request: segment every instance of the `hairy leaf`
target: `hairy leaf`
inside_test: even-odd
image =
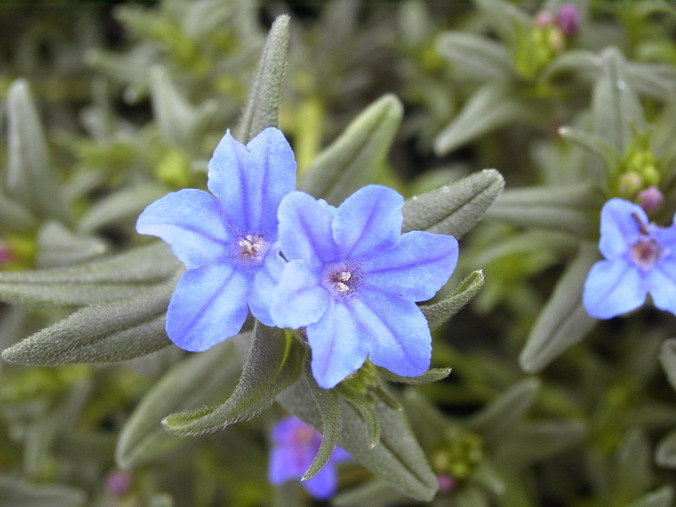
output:
[[[511,61],[511,56],[505,46],[488,38],[471,33],[450,31],[440,34],[436,46],[440,54],[448,59],[454,66],[454,70],[462,75],[482,82],[492,80],[509,79],[514,73]]]
[[[672,387],[676,390],[676,339],[672,339],[666,340],[663,344],[660,352],[659,359],[663,369]]]
[[[84,504],[86,497],[84,492],[76,488],[69,486],[57,484],[40,484],[30,483],[20,479],[7,476],[0,476],[0,494],[1,502],[8,506],[15,507],[78,507]]]
[[[385,368],[377,367],[379,372],[386,380],[397,383],[411,384],[416,385],[436,382],[447,378],[451,372],[451,368],[434,368],[417,377],[406,377],[395,374]]]
[[[643,496],[640,499],[628,504],[628,507],[672,507],[674,504],[674,489],[670,486],[664,486]]]
[[[676,470],[676,430],[672,430],[669,434],[660,441],[656,449],[655,460],[658,465]]]
[[[484,278],[483,271],[479,270],[471,273],[459,284],[451,295],[436,303],[425,305],[421,305],[420,309],[427,319],[430,329],[433,330],[439,327],[445,323],[456,313],[473,299],[484,285]]]
[[[404,219],[403,232],[414,230],[426,230],[430,232],[450,235],[459,238],[471,229],[479,221],[503,190],[504,180],[497,170],[487,169],[471,175],[458,181],[407,200],[403,209]]]

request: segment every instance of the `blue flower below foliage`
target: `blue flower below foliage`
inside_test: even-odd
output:
[[[313,461],[319,449],[323,437],[313,428],[294,417],[289,417],[277,423],[272,432],[273,445],[268,472],[268,480],[275,485],[280,485],[291,479],[301,479]],[[302,483],[305,489],[315,498],[322,500],[330,498],[335,492],[337,488],[337,473],[335,465],[341,462],[351,460],[349,454],[340,447],[336,447],[328,462],[316,476]]]
[[[281,249],[288,260],[273,299],[271,314],[277,327],[305,328],[312,353],[312,373],[322,388],[331,388],[361,366],[367,357],[375,364],[403,376],[419,376],[429,368],[431,353],[431,336],[426,320],[415,302],[430,299],[447,281],[457,264],[458,244],[454,237],[418,231],[401,234],[403,198],[394,190],[379,185],[371,185],[358,190],[337,209],[302,192],[292,192],[283,199],[278,212]]]
[[[136,228],[139,233],[157,236],[169,244],[177,257],[188,268],[179,281],[168,308],[166,328],[168,335],[177,346],[190,351],[203,351],[239,332],[250,310],[258,320],[267,325],[273,325],[269,312],[271,294],[284,266],[275,244],[278,230],[277,210],[283,196],[295,188],[296,163],[290,146],[277,128],[267,128],[245,146],[234,139],[228,131],[219,143],[209,163],[208,186],[211,193],[195,189],[186,189],[169,194],[149,205],[139,217]]]
[[[665,229],[649,223],[646,213],[639,205],[617,198],[608,201],[604,206],[601,213],[601,237],[598,248],[606,259],[596,263],[590,271],[584,287],[583,302],[588,313],[593,317],[607,319],[633,310],[641,306],[649,292],[656,307],[676,314],[676,224]]]

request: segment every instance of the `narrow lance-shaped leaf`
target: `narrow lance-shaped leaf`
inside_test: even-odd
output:
[[[506,190],[486,213],[486,217],[503,222],[522,227],[537,227],[565,232],[576,237],[584,236],[591,237],[596,231],[597,223],[586,210],[597,209],[600,205],[601,195],[593,186],[587,183],[554,187],[540,187]]]
[[[404,219],[403,232],[414,230],[426,230],[434,233],[447,234],[459,238],[474,227],[500,194],[504,187],[504,180],[498,171],[491,169],[487,169],[476,173],[456,182],[409,199],[405,203],[403,210]]]
[[[657,447],[655,455],[655,460],[658,465],[676,470],[676,430],[673,430],[660,441]]]
[[[188,148],[187,141],[195,119],[195,111],[178,90],[164,67],[158,65],[152,67],[149,72],[152,104],[154,114],[163,137],[169,143]]]
[[[662,346],[659,357],[660,362],[665,373],[672,387],[676,390],[676,339],[672,339],[666,340]]]
[[[384,368],[377,367],[382,377],[389,381],[397,383],[411,384],[416,385],[436,382],[447,378],[451,372],[451,368],[434,368],[417,377],[406,377],[395,374]]]
[[[570,265],[555,287],[554,292],[542,311],[532,329],[519,359],[522,368],[529,373],[538,372],[570,347],[582,339],[593,327],[597,321],[588,315],[582,304],[582,294],[584,284],[591,266],[598,260],[596,245],[584,243],[580,248],[578,256]]]
[[[237,358],[235,340],[251,340],[251,333],[247,332],[230,339],[202,353],[190,356],[169,370],[146,394],[125,424],[119,436],[115,453],[116,462],[122,469],[129,469],[144,464],[176,447],[185,440],[164,430],[161,424],[162,418],[169,412],[199,407],[205,403],[212,403],[234,388],[241,371],[241,365]]]
[[[219,429],[235,422],[250,419],[266,408],[274,401],[274,397],[298,379],[302,372],[305,349],[290,335],[279,329],[267,327],[257,322],[255,327],[250,352],[239,382],[231,396],[220,406],[176,413],[166,416],[161,422],[168,431],[181,435],[197,435]]]
[[[82,308],[66,318],[36,333],[2,352],[3,359],[9,362],[27,365],[55,366],[64,364],[83,363],[97,364],[123,361],[152,353],[171,344],[165,333],[166,310],[174,288],[175,279],[158,287],[137,291],[137,295],[127,299],[110,301]]]
[[[479,270],[471,273],[459,284],[451,295],[436,303],[425,305],[421,305],[420,309],[427,319],[430,329],[433,330],[439,327],[445,323],[456,313],[467,304],[476,296],[483,286],[485,277],[484,278],[483,271]]]
[[[8,120],[8,142],[9,156],[7,176],[7,188],[10,194],[36,214],[44,218],[52,218],[66,223],[70,223],[70,215],[59,189],[55,175],[50,165],[46,140],[27,82],[23,80],[17,80],[10,87],[7,98]]]
[[[340,400],[335,390],[327,390],[320,388],[311,376],[310,366],[310,362],[306,360],[305,365],[306,379],[310,393],[311,393],[320,413],[322,421],[321,431],[322,435],[322,441],[316,456],[301,480],[307,480],[313,477],[326,465],[332,454],[336,446],[340,434],[341,424],[341,419]]]
[[[363,111],[345,130],[338,139],[322,152],[305,172],[299,186],[303,190],[334,205],[339,204],[372,177],[386,156],[401,122],[404,107],[396,96],[389,94],[380,98]]]
[[[74,233],[60,222],[50,220],[41,227],[37,236],[37,255],[35,261],[38,268],[52,268],[79,264],[90,260],[105,253],[108,245],[100,238],[93,236]]]
[[[15,507],[78,507],[84,504],[86,497],[84,492],[76,488],[70,486],[57,484],[39,484],[29,483],[23,480],[7,476],[0,476],[0,497],[5,505]]]
[[[670,486],[664,486],[643,496],[643,497],[629,504],[628,507],[672,507],[674,504],[674,489]]]
[[[255,74],[249,95],[242,115],[239,121],[236,131],[239,142],[247,143],[261,131],[270,126],[277,127],[280,102],[281,88],[285,73],[288,45],[290,19],[288,15],[281,15],[276,18],[267,37]]]
[[[26,232],[36,228],[38,223],[36,219],[28,210],[5,195],[0,194],[0,222],[6,230],[22,232]]]
[[[0,300],[11,303],[45,307],[50,306],[78,306],[133,296],[145,286],[162,282],[175,275],[181,267],[179,263],[164,243],[157,242],[152,245],[136,248],[115,256],[72,267],[18,272],[0,272]]]
[[[511,61],[511,56],[505,46],[489,38],[470,33],[449,31],[441,34],[438,39],[436,46],[440,54],[448,59],[455,68],[461,75],[483,81],[505,79],[509,79],[514,73]]]
[[[362,418],[352,404],[341,400],[342,428],[338,444],[348,452],[353,458],[387,482],[394,488],[409,496],[422,501],[430,501],[438,488],[437,480],[429,465],[423,452],[410,429],[403,412],[392,409],[376,399],[374,403],[375,409],[381,428],[380,444],[370,449]],[[280,395],[277,399],[283,406],[297,417],[316,428],[321,429],[321,415],[304,380],[294,384]]]
[[[616,504],[623,504],[636,498],[647,490],[652,481],[650,444],[646,435],[642,430],[636,428],[629,431],[617,452],[615,456],[615,467],[613,496]]]
[[[590,133],[582,131],[578,129],[570,127],[560,127],[559,134],[565,139],[578,145],[588,151],[596,155],[604,162],[606,170],[610,172],[614,172],[618,166],[620,161],[620,155],[612,145],[605,139]]]

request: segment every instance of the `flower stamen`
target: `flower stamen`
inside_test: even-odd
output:
[[[238,247],[238,254],[241,259],[253,261],[260,261],[264,256],[267,250],[268,245],[265,239],[261,236],[250,234],[246,234],[239,239],[237,243]]]

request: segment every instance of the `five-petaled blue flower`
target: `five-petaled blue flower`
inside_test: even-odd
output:
[[[187,269],[179,281],[168,308],[166,330],[173,342],[187,351],[203,351],[239,332],[248,314],[247,306],[258,320],[267,325],[274,325],[269,312],[272,291],[284,266],[275,244],[278,230],[277,210],[283,196],[295,188],[296,163],[290,146],[277,128],[267,128],[245,146],[234,139],[228,131],[219,143],[209,163],[208,187],[212,194],[196,189],[186,189],[169,194],[149,205],[139,217],[136,228],[139,233],[157,236],[167,242]]]
[[[676,314],[676,225],[666,228],[661,228],[649,223],[647,215],[639,205],[617,198],[608,201],[604,206],[601,213],[601,236],[598,248],[606,259],[596,263],[589,272],[584,288],[583,303],[590,316],[602,319],[607,319],[635,309],[641,306],[649,292],[656,307]]]
[[[318,451],[323,437],[313,428],[294,417],[288,417],[275,425],[272,433],[273,445],[268,472],[268,480],[275,485],[280,485],[291,479],[301,479],[312,462]],[[330,498],[335,492],[337,487],[337,477],[336,464],[351,459],[350,455],[340,447],[336,447],[328,462],[320,472],[312,478],[302,482],[302,484],[309,494],[318,499],[323,500]]]
[[[401,234],[403,198],[394,190],[378,185],[369,185],[357,191],[337,209],[302,192],[292,192],[283,199],[278,212],[281,249],[288,260],[273,299],[271,314],[277,327],[306,328],[308,341],[312,351],[312,373],[322,388],[331,388],[360,367],[368,357],[372,362],[402,376],[422,375],[430,365],[431,337],[426,320],[415,302],[430,299],[446,282],[456,266],[458,253],[458,242],[451,236],[418,231]]]

